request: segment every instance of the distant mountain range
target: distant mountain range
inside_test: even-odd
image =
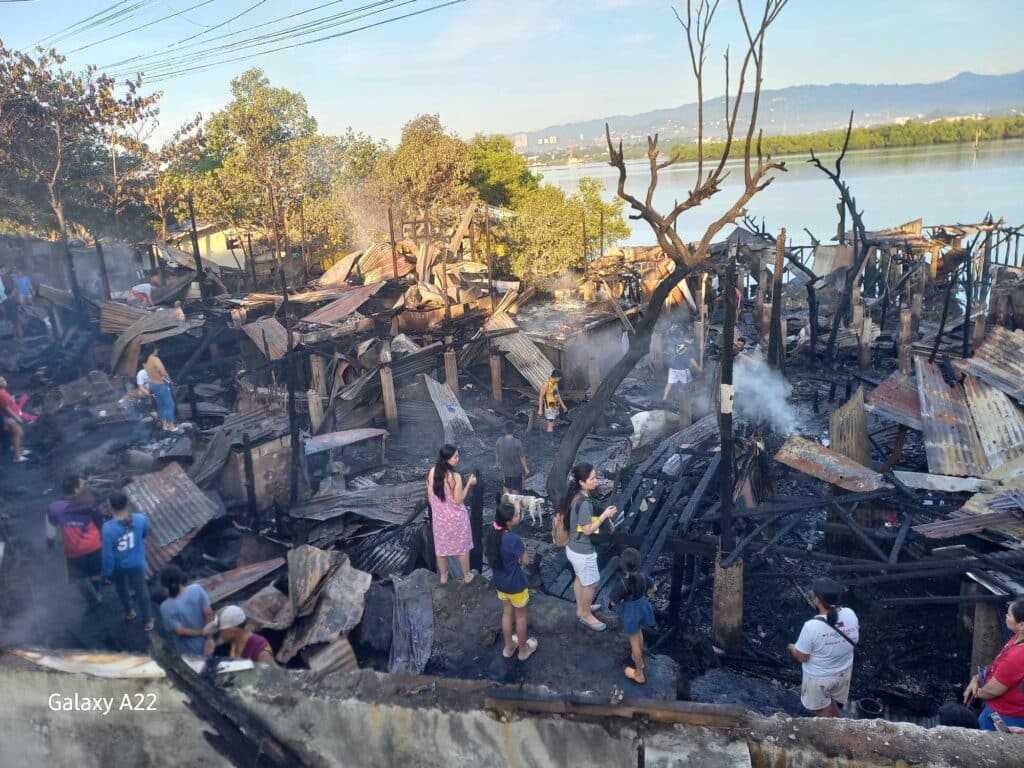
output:
[[[942,82],[899,85],[889,84],[870,85],[856,84],[805,85],[762,92],[759,123],[766,134],[798,134],[845,127],[851,108],[855,111],[855,125],[861,127],[911,120],[928,120],[957,115],[979,114],[993,116],[1024,112],[1024,74],[1023,70],[1012,74],[986,75],[963,73]],[[551,126],[538,130],[507,134],[522,152],[534,154],[566,150],[571,145],[582,147],[603,144],[604,124],[609,123],[613,133],[628,143],[644,141],[647,135],[657,131],[668,144],[692,140],[696,135],[697,104],[691,104],[632,115],[618,115]],[[705,104],[706,135],[711,141],[724,135],[724,100],[720,97]],[[750,98],[744,101],[749,109]]]

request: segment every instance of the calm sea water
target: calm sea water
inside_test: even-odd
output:
[[[1024,139],[978,145],[955,145],[855,152],[848,154],[843,163],[843,176],[849,183],[869,230],[887,228],[922,216],[926,225],[977,222],[988,212],[1005,217],[1008,224],[1024,225]],[[831,181],[801,156],[786,158],[787,172],[778,174],[771,186],[753,199],[748,211],[759,223],[762,218],[773,233],[785,226],[793,242],[810,242],[804,227],[824,241],[836,233],[838,195]],[[719,217],[733,203],[742,183],[742,165],[735,165],[717,196],[680,217],[679,230],[689,241],[701,237],[707,225]],[[589,176],[603,181],[608,199],[614,196],[618,172],[606,163],[543,168],[544,180],[571,192],[575,190],[580,177]],[[696,164],[686,163],[661,171],[655,198],[657,210],[668,212],[676,199],[683,200],[694,182]],[[628,162],[627,191],[643,199],[649,179],[646,160]],[[654,236],[644,221],[631,221],[632,233],[629,244],[654,244]],[[821,158],[833,164],[835,154]]]

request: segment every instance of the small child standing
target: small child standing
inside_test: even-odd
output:
[[[492,581],[503,604],[502,627],[504,643],[503,656],[507,659],[512,658],[518,647],[518,660],[525,661],[536,651],[538,644],[536,639],[528,636],[527,623],[527,605],[529,598],[528,581],[522,567],[530,562],[523,539],[510,531],[520,522],[520,514],[516,508],[507,504],[498,504],[492,529],[488,531],[486,550],[488,561],[492,569]],[[516,632],[512,632],[514,622]],[[524,638],[526,642],[520,642],[520,638]]]
[[[561,369],[555,368],[540,390],[538,397],[538,415],[545,417],[547,424],[547,432],[553,433],[556,419],[560,409],[564,414],[568,410],[560,395],[559,386],[562,374]]]
[[[643,651],[644,647],[643,626],[653,627],[655,623],[653,608],[648,595],[655,591],[655,587],[649,578],[640,572],[641,558],[639,551],[633,548],[625,548],[620,557],[620,567],[623,573],[612,587],[610,601],[617,611],[623,622],[623,631],[628,636],[634,666],[625,668],[624,673],[627,678],[641,685],[645,683]]]

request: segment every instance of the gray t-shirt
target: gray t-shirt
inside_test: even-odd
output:
[[[524,456],[524,449],[521,441],[513,436],[505,435],[496,442],[496,453],[503,477],[516,477],[523,474],[521,460]]]
[[[592,500],[584,495],[580,495],[570,508],[569,522],[570,526],[570,540],[567,547],[577,554],[587,555],[597,553],[591,541],[591,536],[576,532],[579,526],[591,524],[596,516]]]
[[[161,617],[167,631],[173,639],[175,646],[180,654],[202,655],[205,641],[204,637],[186,637],[177,635],[174,631],[179,625],[192,629],[202,629],[206,624],[204,609],[210,605],[209,597],[204,589],[198,584],[190,584],[175,597],[168,597],[160,606]]]

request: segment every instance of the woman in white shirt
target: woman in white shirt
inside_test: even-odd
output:
[[[859,622],[853,610],[839,605],[841,586],[834,580],[822,577],[815,580],[812,589],[812,600],[819,614],[804,623],[797,642],[788,646],[789,654],[802,663],[803,675],[801,690],[801,704],[819,717],[838,717],[840,708],[848,702],[855,646],[859,639]]]

